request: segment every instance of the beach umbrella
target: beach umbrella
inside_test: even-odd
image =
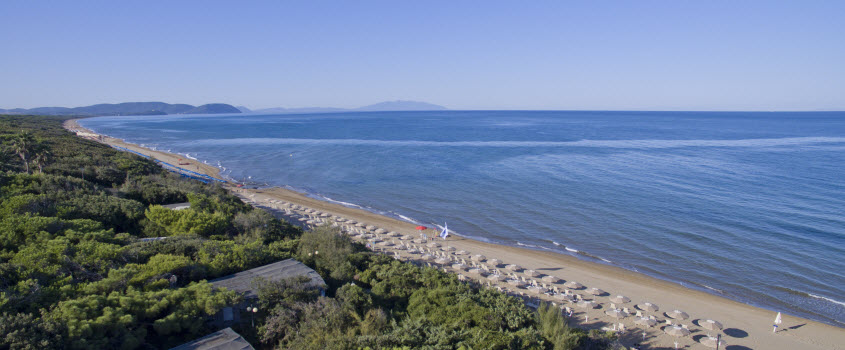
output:
[[[412,242],[419,244],[424,244],[426,241],[424,239],[418,238],[417,239],[413,239]]]
[[[450,246],[446,246],[448,247],[445,247],[441,250],[452,252],[450,251],[455,251],[455,248]]]
[[[321,217],[327,217],[325,218],[331,217],[331,214],[327,213],[323,212],[325,213],[320,214]]]
[[[374,231],[377,234],[383,234],[387,232],[388,231],[382,228],[379,228]]]
[[[510,264],[506,266],[506,269],[516,272],[521,270],[523,269],[519,266],[514,264]]]
[[[435,262],[438,264],[444,265],[451,262],[450,260],[442,257],[435,259]]]
[[[713,331],[717,331],[723,329],[723,325],[720,322],[708,319],[708,320],[703,321],[699,321],[699,325],[704,328]]]
[[[559,293],[554,295],[554,297],[559,300],[570,301],[574,300],[574,295],[570,294]]]
[[[425,230],[428,228],[425,226],[419,225],[421,226],[418,226],[414,229],[421,231]]]
[[[620,295],[616,295],[618,296],[612,297],[611,296],[610,301],[614,303],[621,304],[627,303],[631,301],[630,298]]]
[[[601,289],[593,287],[587,290],[587,293],[597,296],[607,293]]]
[[[354,225],[357,227],[363,228],[367,226],[365,223],[359,222]]]
[[[413,240],[413,237],[411,236],[405,235],[400,237],[401,240]]]
[[[432,260],[434,257],[432,255],[428,254],[424,254],[421,258],[423,260]]]
[[[391,242],[385,241],[378,244],[378,245],[386,247],[394,246],[395,245]]]
[[[487,277],[487,278],[492,281],[501,281],[502,279],[502,275],[492,274]]]
[[[674,310],[668,313],[667,312],[667,316],[674,319],[678,319],[685,320],[689,318],[688,314],[682,311],[678,310]]]
[[[521,287],[525,285],[525,283],[519,280],[515,279],[511,279],[507,280],[508,285],[509,284],[517,287]]]
[[[536,277],[540,275],[539,273],[533,270],[528,270],[524,272],[527,276],[534,277]]]
[[[619,319],[624,318],[628,316],[628,314],[621,310],[617,309],[612,309],[614,310],[608,310],[604,313],[610,316]]]
[[[577,304],[578,307],[588,309],[597,308],[598,306],[598,304],[592,301],[582,301]]]
[[[648,327],[652,327],[652,326],[656,325],[657,321],[653,319],[645,317],[640,317],[642,318],[638,318],[633,322],[636,324]]]
[[[353,225],[357,224],[357,221],[353,220],[349,219],[351,220],[346,221],[346,224],[349,225]]]
[[[715,337],[711,337],[707,336],[709,337],[704,337],[699,340],[700,343],[706,347],[715,348],[719,347],[720,348],[724,348],[727,344],[723,341],[722,341]]]
[[[455,263],[457,264],[452,264],[452,268],[456,270],[465,270],[467,267],[467,265],[460,263]]]
[[[554,276],[548,275],[542,278],[542,281],[549,283],[557,283],[559,280],[560,279]]]
[[[468,254],[468,252],[464,250],[459,250],[454,253],[457,255],[464,255]]]
[[[399,250],[404,250],[407,248],[403,245],[399,244],[400,245],[395,245],[394,249]]]
[[[642,310],[649,312],[657,312],[659,309],[658,305],[648,302],[645,303],[638,306]]]
[[[479,268],[471,268],[467,271],[471,274],[482,275],[483,273],[483,271]]]
[[[569,281],[565,283],[564,286],[571,289],[580,289],[585,287],[581,284],[575,281]]]
[[[499,259],[493,258],[494,259],[489,259],[487,262],[493,266],[495,267],[501,264],[503,262]]]
[[[432,248],[437,248],[441,246],[441,244],[440,243],[432,242],[427,244],[427,247]]]
[[[544,294],[546,291],[546,289],[542,287],[538,286],[532,286],[527,288],[529,291],[538,294]]]
[[[476,261],[481,262],[485,261],[487,258],[483,255],[479,254],[472,256],[472,260]]]
[[[391,231],[387,233],[387,236],[393,237],[397,237],[401,236],[401,234],[397,232],[393,231]]]
[[[677,337],[687,336],[690,335],[690,331],[680,326],[668,326],[664,328],[664,332],[667,334]]]

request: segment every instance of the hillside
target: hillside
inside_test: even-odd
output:
[[[288,108],[280,107],[257,109],[251,112],[269,114],[269,113],[288,114],[325,113],[351,112],[366,111],[420,111],[443,110],[447,110],[446,107],[425,102],[398,100],[396,101],[387,101],[356,108],[315,107]]]
[[[89,116],[120,115],[152,115],[175,114],[211,114],[234,113],[241,113],[241,111],[233,106],[226,104],[216,103],[197,106],[185,104],[171,104],[160,102],[127,102],[116,104],[99,104],[88,106],[71,108],[63,107],[41,107],[29,109],[21,109],[21,108],[6,110],[0,108],[0,113],[15,114],[62,115]]]

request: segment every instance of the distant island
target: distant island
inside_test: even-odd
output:
[[[320,113],[347,112],[374,111],[420,111],[447,110],[446,107],[425,102],[400,100],[395,101],[387,101],[356,108],[315,107],[291,108],[286,108],[280,107],[251,110],[243,106],[236,107],[243,113],[259,113],[268,114],[272,113],[287,114]]]
[[[94,116],[119,115],[123,116],[128,115],[157,115],[180,114],[211,114],[234,113],[242,113],[239,109],[228,104],[217,103],[207,104],[196,106],[185,104],[170,104],[162,102],[128,102],[116,104],[98,104],[89,106],[72,108],[64,107],[41,107],[29,109],[18,108],[14,109],[0,109],[0,114],[23,114],[46,115]]]

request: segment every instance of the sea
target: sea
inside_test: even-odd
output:
[[[256,186],[283,186],[319,198],[429,226],[441,227],[447,223],[451,233],[484,241],[569,255],[638,272],[753,305],[845,327],[845,112],[658,112],[628,111],[418,111],[311,114],[122,116],[82,119],[80,124],[97,132],[155,149],[177,153],[219,167],[226,178]]]

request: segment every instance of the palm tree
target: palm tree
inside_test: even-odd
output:
[[[45,148],[40,148],[35,154],[32,159],[32,163],[38,167],[39,174],[43,173],[43,166],[48,162],[50,154],[49,150]]]
[[[32,134],[25,131],[23,131],[13,139],[11,147],[13,151],[21,158],[24,163],[26,173],[29,174],[29,166],[28,157],[32,150],[35,145],[36,141]]]

